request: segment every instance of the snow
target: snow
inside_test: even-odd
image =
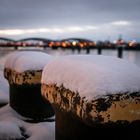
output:
[[[9,68],[18,72],[23,72],[29,70],[42,70],[44,67],[51,59],[52,58],[51,55],[45,54],[47,53],[32,51],[22,51],[20,52],[19,51],[11,53],[7,56],[5,64],[5,68]]]
[[[65,56],[52,61],[49,63],[47,65],[43,70],[41,82],[47,84],[56,84],[58,87],[62,85],[67,89],[69,89],[74,92],[78,92],[79,93],[81,97],[85,97],[89,100],[91,100],[98,97],[109,94],[112,94],[128,92],[130,93],[140,91],[140,68],[134,64],[125,60],[109,56],[89,55],[73,55],[75,56],[69,55],[71,56]]]
[[[4,65],[5,61],[5,57],[2,57],[0,60],[0,103],[3,104],[8,103],[9,99],[9,88],[8,81],[4,78],[3,73]]]
[[[5,140],[9,140],[13,138],[17,138],[15,139],[26,137],[24,136],[28,136],[27,140],[55,140],[55,122],[46,122],[34,123],[30,123],[23,121],[27,118],[25,118],[21,116],[16,112],[8,105],[6,105],[0,109],[0,139]],[[25,131],[22,131],[23,130]]]
[[[0,70],[0,103],[8,103],[9,99],[9,87],[8,82],[3,76],[3,71]]]
[[[15,139],[19,139],[23,138],[23,137],[20,132],[20,128],[16,125],[15,124],[15,123],[10,122],[6,121],[2,121],[1,123],[0,121],[0,139],[3,140]]]
[[[55,123],[51,123],[53,122],[49,123],[44,123],[34,124],[34,126],[32,126],[27,129],[29,135],[30,133],[31,137],[27,139],[30,140],[54,140],[55,138],[55,133],[54,128],[55,130],[54,126],[55,128]],[[45,133],[45,138],[44,136]]]

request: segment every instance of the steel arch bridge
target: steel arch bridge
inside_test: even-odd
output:
[[[23,41],[21,42],[26,41],[33,41],[31,40],[35,41],[38,41],[49,42],[53,41],[51,39],[41,38],[33,37],[31,38],[26,38],[18,40],[19,41]]]
[[[69,41],[67,42],[71,41],[84,42],[92,42],[94,41],[82,38],[66,38],[68,39],[63,39],[60,41]]]
[[[8,38],[0,37],[0,41],[4,41],[11,42],[15,42],[15,40]]]
[[[26,44],[28,42],[32,43],[33,46],[38,46],[39,45],[40,47],[39,43],[40,44],[41,41],[42,46],[41,44],[42,47],[46,48],[44,47],[49,47],[49,43],[53,40],[45,38],[34,37],[30,37],[32,38],[26,38],[18,40],[17,41],[17,42],[21,42]],[[36,43],[34,43],[35,41]],[[28,46],[28,45],[27,44],[27,46]],[[29,46],[30,46],[30,45],[29,44]],[[37,43],[37,42],[38,42],[38,43]]]

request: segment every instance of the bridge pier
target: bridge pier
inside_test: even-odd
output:
[[[97,51],[98,55],[101,55],[102,53],[102,47],[100,46],[98,46]]]
[[[118,58],[123,58],[123,46],[118,46],[117,50],[118,52]]]
[[[90,48],[88,47],[86,47],[86,54],[90,54]]]

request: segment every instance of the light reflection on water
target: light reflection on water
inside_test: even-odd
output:
[[[55,50],[55,49],[53,50],[49,48],[48,48],[44,50],[39,49],[37,50],[33,49],[36,51],[42,51],[52,55],[58,56],[65,55],[69,55],[74,54],[72,55],[78,54],[86,54],[86,50],[81,50],[80,53],[78,51],[78,50],[73,51],[69,49],[68,50],[64,50],[60,48],[59,48]],[[128,60],[138,65],[139,67],[140,65],[140,51],[134,51],[128,50],[130,51],[123,51],[123,59]],[[102,50],[102,55],[112,56],[117,57],[117,50]],[[0,64],[4,63],[4,59],[3,58],[2,60],[3,56],[8,55],[6,54],[16,51],[14,50],[0,50]],[[93,55],[97,55],[97,49],[92,49],[94,50],[90,50],[90,54]],[[29,49],[28,51],[30,51]]]
[[[131,50],[133,51],[129,50],[125,50],[124,52],[123,50],[123,59],[127,60],[134,63],[139,66],[140,66],[140,51],[135,51]],[[104,50],[102,54],[104,55],[108,55],[117,57],[117,50]]]
[[[139,66],[140,66],[140,51],[134,51],[128,50],[130,51],[123,51],[123,59],[127,60],[134,63]],[[57,50],[46,50],[47,53],[54,55],[64,55],[75,54],[79,54],[78,51],[79,50],[75,50],[73,53],[72,50],[65,50],[59,49]],[[102,55],[111,56],[117,57],[117,50],[102,50]],[[97,55],[97,49],[93,49],[95,50],[92,50],[91,49],[90,54]],[[86,50],[81,50],[80,54],[86,54]]]

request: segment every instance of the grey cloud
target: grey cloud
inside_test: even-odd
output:
[[[127,20],[132,22],[135,23],[134,25],[138,24],[140,21],[140,17],[139,15],[140,11],[139,6],[140,8],[140,0],[0,0],[0,29],[13,28],[36,28],[43,27],[60,26],[81,25],[95,24],[96,25],[110,22],[120,20]],[[133,28],[133,32],[134,31],[138,30],[136,25],[136,27]]]

